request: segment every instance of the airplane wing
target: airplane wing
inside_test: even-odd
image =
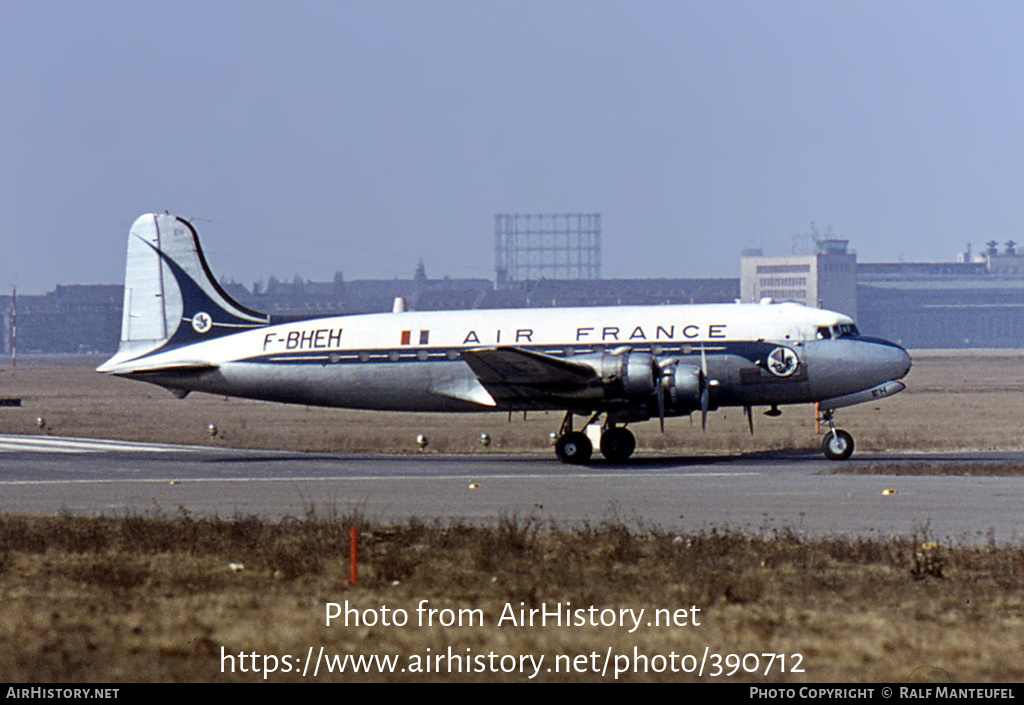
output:
[[[594,369],[586,365],[545,354],[515,347],[493,347],[461,351],[462,356],[483,386],[497,402],[537,402],[537,408],[548,408],[544,400],[583,390],[599,381]]]

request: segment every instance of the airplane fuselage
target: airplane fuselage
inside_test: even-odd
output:
[[[485,404],[472,396],[478,378],[463,359],[464,351],[507,345],[569,360],[588,360],[597,355],[627,355],[638,353],[699,368],[703,357],[708,377],[717,381],[711,407],[806,403],[863,390],[901,376],[906,353],[888,342],[832,335],[838,326],[853,323],[846,316],[792,304],[725,304],[639,307],[490,310],[386,313],[313,319],[253,329],[152,354],[133,375],[176,389],[320,406],[411,411],[479,411],[488,409],[577,408],[582,414],[610,401],[602,384],[540,400],[507,399]],[[789,368],[772,367],[771,354],[781,348],[796,354]],[[685,406],[672,410],[671,415],[693,411]],[[821,329],[829,329],[831,338],[819,339]],[[177,366],[193,365],[195,369],[177,371]],[[623,403],[638,403],[624,395]]]

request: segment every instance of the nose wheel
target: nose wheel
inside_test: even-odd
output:
[[[822,448],[825,457],[831,460],[839,461],[848,459],[854,451],[854,440],[851,434],[844,430],[836,428],[834,422],[834,411],[824,411],[822,417],[829,424],[829,430],[823,439]]]
[[[825,437],[823,441],[822,447],[825,457],[831,460],[846,460],[852,455],[854,448],[854,441],[851,434],[841,429],[836,429],[829,432]]]

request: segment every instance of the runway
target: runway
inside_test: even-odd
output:
[[[1021,543],[1024,539],[1024,478],[835,475],[836,465],[817,454],[764,453],[730,457],[639,455],[627,464],[564,465],[545,455],[504,455],[500,454],[360,456],[158,445],[36,436],[0,436],[0,512],[23,514],[177,514],[227,518],[255,515],[273,520],[287,517],[360,515],[374,520],[443,519],[485,521],[512,514],[561,525],[618,520],[631,526],[684,532],[728,528],[760,533],[794,531],[810,536],[836,534],[871,537],[916,533],[924,537],[968,543]],[[926,454],[857,454],[849,463],[1024,462],[1024,451]]]

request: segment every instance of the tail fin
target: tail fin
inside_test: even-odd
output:
[[[131,227],[128,239],[121,340],[117,353],[98,370],[105,372],[120,372],[126,363],[139,360],[143,356],[247,329],[265,325],[270,321],[266,315],[251,310],[233,300],[215,280],[202,252],[197,232],[187,220],[168,214],[147,214],[138,218]]]

